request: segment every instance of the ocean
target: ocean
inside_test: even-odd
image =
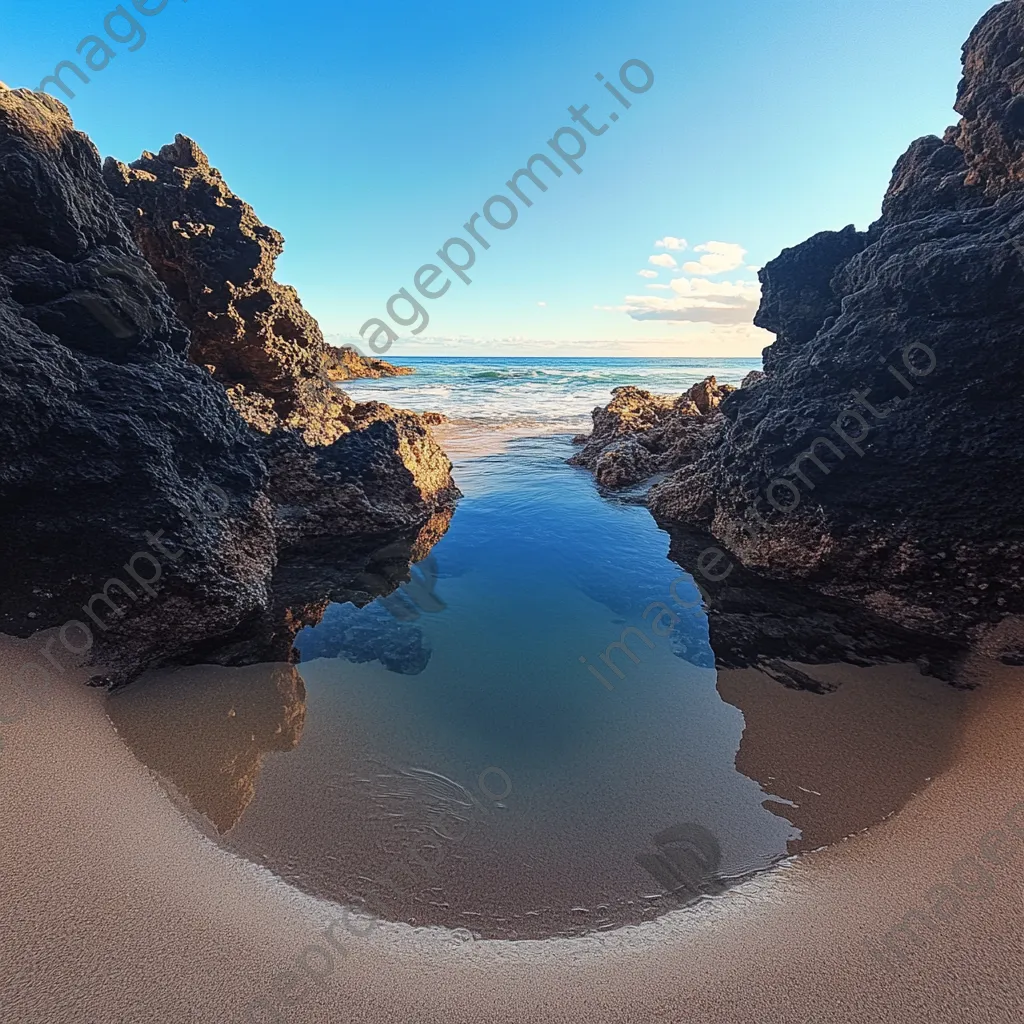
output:
[[[357,401],[377,400],[416,411],[441,411],[457,423],[495,428],[526,428],[538,432],[578,432],[589,428],[592,409],[609,401],[613,388],[634,384],[656,393],[677,394],[712,374],[721,382],[738,385],[746,374],[761,367],[761,358],[590,358],[474,357],[421,357],[395,358],[394,363],[415,368],[413,376],[345,382],[341,387]]]

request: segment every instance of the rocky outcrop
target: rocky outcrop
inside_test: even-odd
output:
[[[64,666],[88,652],[126,665],[183,647],[189,637],[222,631],[267,603],[276,550],[267,468],[258,438],[235,414],[223,390],[207,372],[187,361],[188,335],[163,287],[128,234],[101,176],[98,155],[86,136],[76,131],[64,106],[46,96],[3,89],[0,97],[0,629],[20,636],[67,622],[55,659]],[[44,661],[39,672],[56,671]]]
[[[279,547],[284,553],[316,540],[342,536],[406,534],[417,530],[432,515],[452,507],[459,494],[451,478],[451,464],[420,417],[414,413],[394,409],[380,402],[352,403],[349,414],[352,429],[328,447],[303,445],[295,436],[280,432],[269,438],[270,496],[275,508]]]
[[[721,385],[713,376],[694,385],[684,395],[676,397],[657,395],[632,386],[614,388],[612,401],[605,407],[593,410],[594,427],[591,435],[577,437],[576,442],[585,445],[568,463],[592,470],[599,484],[612,490],[631,486],[659,473],[677,469],[689,463],[699,449],[702,437],[710,425],[722,400],[735,389],[730,385]]]
[[[965,75],[956,104],[964,120],[945,137],[917,140],[896,166],[880,219],[866,231],[825,232],[773,259],[760,273],[764,297],[755,322],[778,336],[765,355],[765,380],[726,397],[704,453],[690,466],[655,488],[648,504],[661,523],[706,528],[738,562],[776,580],[796,581],[821,594],[850,598],[902,626],[962,640],[1024,606],[1024,519],[1020,517],[1019,481],[1024,478],[1024,344],[1024,184],[1019,175],[1023,136],[1017,122],[1024,99],[1024,1],[1011,0],[990,10],[964,48]]]
[[[342,381],[356,379],[372,379],[408,375],[415,373],[412,367],[397,366],[382,360],[361,355],[353,347],[326,345],[325,370],[331,381]]]
[[[207,368],[227,390],[232,403],[253,428],[268,433],[280,427],[300,431],[310,444],[328,444],[351,429],[351,403],[332,386],[327,374],[328,350],[317,322],[304,308],[295,290],[274,280],[274,266],[285,245],[281,234],[260,221],[251,206],[235,195],[195,142],[180,134],[155,155],[148,152],[129,166],[108,157],[102,170],[109,189],[119,198],[136,242],[171,295],[191,335],[190,359]]]
[[[357,404],[331,383],[331,376],[343,362],[325,342],[316,320],[305,311],[294,289],[274,281],[274,265],[284,246],[282,235],[259,221],[251,207],[234,194],[195,142],[178,134],[174,143],[127,166],[108,158],[103,167],[106,182],[125,204],[123,209],[140,248],[170,292],[192,335],[191,358],[207,368],[224,386],[238,411],[258,431],[274,435],[265,450],[271,467],[273,496],[283,548],[293,547],[297,539],[365,531],[370,522],[374,534],[411,529],[458,496],[450,475],[450,463],[419,416],[378,403]],[[357,365],[382,376],[384,371],[367,360]]]
[[[142,161],[150,170],[107,164],[107,181],[135,204],[129,211],[116,203],[102,176],[98,154],[57,100],[26,91],[0,89],[0,505],[1,527],[0,628],[21,636],[61,623],[57,661],[91,657],[118,684],[148,665],[187,659],[200,649],[214,649],[239,627],[269,613],[274,566],[306,545],[328,544],[334,555],[418,532],[433,516],[450,508],[457,495],[448,461],[417,416],[376,403],[357,405],[326,380],[322,337],[293,292],[271,279],[281,239],[231,193],[188,139]],[[146,255],[125,225],[126,214]]]

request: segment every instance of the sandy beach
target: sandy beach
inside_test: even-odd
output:
[[[466,5],[379,4],[235,5],[133,0],[82,29],[74,3],[9,5],[0,131],[0,1024],[1024,1024],[1024,229],[1024,0],[853,4]]]
[[[254,1021],[579,1021],[872,1021],[1015,1022],[1024,992],[1024,897],[1018,875],[1024,860],[1024,767],[1018,757],[1023,712],[1018,699],[1024,671],[978,658],[966,668],[977,689],[966,695],[947,765],[928,787],[882,824],[833,847],[811,853],[697,908],[591,939],[532,942],[446,942],[402,927],[376,929],[365,940],[338,926],[322,935],[341,910],[302,895],[266,872],[223,852],[198,833],[119,739],[104,712],[105,696],[69,674],[33,704],[16,691],[10,677],[39,642],[4,640],[3,719],[1,762],[0,848],[7,886],[0,919],[5,939],[1,982],[5,1019],[19,1022]],[[918,923],[913,939],[888,935],[907,912],[932,908],[935,923]]]

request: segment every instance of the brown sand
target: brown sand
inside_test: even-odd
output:
[[[23,704],[10,680],[15,668],[38,649],[38,642],[5,641],[0,652],[0,717],[21,720],[0,726],[0,849],[5,897],[0,908],[0,1020],[7,1022],[137,1022],[372,1021],[460,1024],[591,1021],[604,1022],[1016,1022],[1024,1020],[1024,812],[1015,819],[1017,836],[996,851],[982,840],[1024,796],[1022,745],[1024,671],[977,659],[969,675],[983,687],[968,697],[948,765],[932,784],[881,826],[726,893],[710,910],[686,911],[594,939],[517,943],[473,942],[448,950],[416,948],[409,928],[379,929],[364,940],[343,932],[332,969],[318,986],[293,973],[302,954],[309,975],[326,963],[310,946],[338,910],[312,900],[216,847],[192,828],[116,735],[104,713],[104,696],[66,677],[43,709]],[[918,925],[920,934],[881,962],[869,948],[909,911],[926,907],[929,887],[969,877],[955,862],[982,849],[1004,862],[991,868],[994,891],[945,899],[945,924]],[[265,997],[282,1007],[276,1015],[253,1006]]]
[[[512,441],[523,438],[540,437],[572,433],[572,429],[561,425],[538,423],[512,424],[476,424],[461,420],[445,423],[431,428],[435,438],[452,460],[456,462],[503,453]],[[589,424],[580,422],[579,431],[589,432]]]

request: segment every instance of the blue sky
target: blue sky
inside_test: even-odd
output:
[[[952,125],[961,46],[989,0],[666,0],[634,7],[597,0],[420,3],[394,2],[171,0],[151,18],[133,12],[148,36],[141,46],[124,18],[110,22],[126,43],[109,39],[103,21],[116,5],[85,0],[0,0],[4,82],[33,88],[63,60],[91,33],[105,38],[116,56],[66,103],[102,153],[130,161],[184,133],[198,141],[235,191],[288,240],[277,278],[294,285],[327,334],[351,338],[402,287],[415,294],[413,276],[451,236],[469,237],[462,225],[535,153],[544,151],[557,128],[573,125],[567,106],[593,105],[588,117],[609,130],[588,140],[579,176],[559,161],[564,172],[506,232],[487,227],[492,248],[478,249],[469,287],[456,277],[443,297],[421,301],[431,320],[418,336],[406,332],[389,354],[647,355],[755,355],[772,338],[748,323],[757,295],[754,268],[818,230],[874,220],[894,162],[914,138]],[[650,65],[656,82],[642,95],[628,94],[619,82],[620,65],[633,58]],[[628,111],[594,78],[600,72],[633,102]],[[152,10],[161,0],[136,0]]]

